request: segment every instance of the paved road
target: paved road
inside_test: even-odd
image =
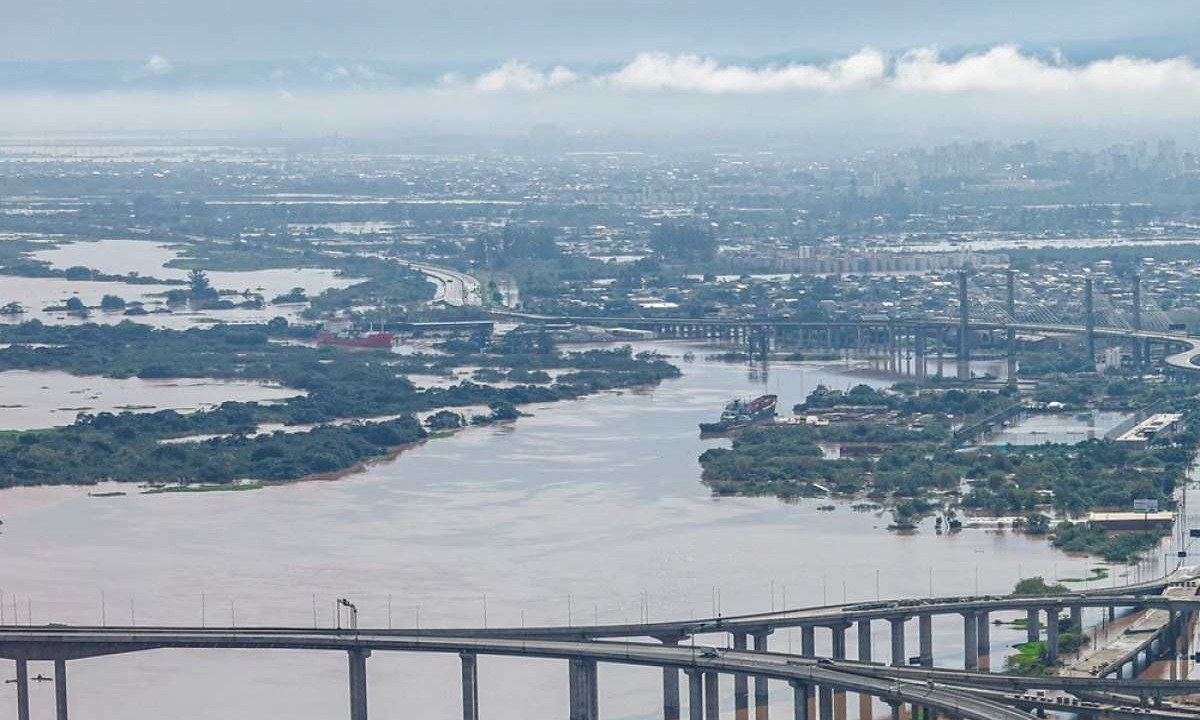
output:
[[[207,629],[143,630],[132,628],[81,629],[0,627],[0,657],[35,660],[70,659],[157,649],[279,649],[341,651],[353,650],[458,653],[562,659],[586,659],[609,663],[678,668],[762,676],[773,679],[873,695],[885,701],[916,704],[968,720],[1028,720],[1028,715],[991,700],[977,698],[968,692],[889,678],[843,672],[826,663],[800,660],[781,655],[731,651],[706,654],[703,647],[669,646],[645,643],[454,637],[399,637],[366,631],[337,633],[290,630],[263,632],[251,629]]]
[[[457,271],[425,264],[405,261],[399,261],[406,265],[421,272],[434,281],[438,287],[433,302],[441,301],[453,306],[481,306],[483,301],[482,288],[478,280],[471,276]]]

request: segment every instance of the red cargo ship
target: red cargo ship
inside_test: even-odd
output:
[[[391,348],[395,338],[394,334],[389,332],[382,332],[356,336],[337,335],[329,332],[320,332],[317,336],[317,345],[322,346],[331,346],[357,348]]]

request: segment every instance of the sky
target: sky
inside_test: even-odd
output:
[[[1124,134],[1185,134],[1200,113],[1200,49],[1192,44],[1200,27],[1200,3],[1180,0],[1083,2],[1012,0],[1002,3],[931,0],[503,0],[346,0],[335,2],[307,0],[0,0],[0,133],[179,133],[257,137],[358,136],[384,138],[431,132],[506,136],[552,125],[563,132],[613,138],[711,138],[763,143],[779,141],[870,145],[877,142],[984,136],[1118,137]]]

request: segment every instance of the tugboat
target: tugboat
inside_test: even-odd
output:
[[[775,416],[776,410],[777,396],[772,394],[760,396],[750,401],[735,399],[726,404],[719,421],[711,423],[699,423],[701,435],[724,433],[754,424],[770,422]]]

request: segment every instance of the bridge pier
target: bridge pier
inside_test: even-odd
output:
[[[905,618],[889,618],[891,629],[891,666],[902,667],[906,665],[905,648]]]
[[[801,625],[801,654],[805,657],[815,657],[815,628],[811,625]]]
[[[66,659],[55,659],[54,665],[55,704],[56,710],[56,720],[68,720],[68,701],[66,667]]]
[[[576,659],[569,661],[569,690],[570,720],[597,720],[598,711],[597,665],[595,660]]]
[[[1058,612],[1057,608],[1047,608],[1046,611],[1047,620],[1046,624],[1047,632],[1047,657],[1050,662],[1057,662],[1059,651],[1059,639]]]
[[[705,720],[720,720],[719,715],[720,705],[718,675],[716,671],[706,671],[704,674],[704,692]]]
[[[460,653],[462,677],[463,720],[479,720],[477,669],[477,656],[473,653]]]
[[[1071,630],[1074,632],[1078,632],[1082,631],[1083,623],[1083,608],[1077,606],[1071,608],[1070,612],[1071,618]]]
[[[919,650],[922,667],[932,667],[933,661],[932,634],[932,615],[928,614],[923,614],[918,617],[919,636]]]
[[[872,646],[871,621],[868,617],[857,621],[857,658],[859,662],[868,663],[872,661]]]
[[[755,720],[769,720],[769,694],[768,677],[757,674],[754,679]],[[753,633],[754,649],[759,652],[768,652],[768,639],[770,630]]]
[[[734,673],[734,692],[735,720],[749,720],[749,701],[748,676],[743,673]],[[743,632],[733,633],[734,649],[742,652],[748,649],[747,634]]]
[[[810,720],[809,715],[809,707],[811,695],[811,689],[809,685],[798,682],[792,682],[791,686],[793,689],[793,720]]]
[[[696,669],[685,669],[684,672],[688,680],[688,696],[689,720],[703,720],[703,708],[704,704],[703,695],[703,672]]]
[[[371,654],[370,650],[356,648],[348,651],[350,703],[350,720],[367,720],[368,714],[367,687],[366,660]]]
[[[964,669],[969,670],[976,670],[978,666],[979,647],[978,632],[978,620],[976,612],[972,611],[962,612],[964,633]]]
[[[1040,632],[1039,627],[1040,623],[1039,616],[1039,610],[1035,608],[1027,610],[1027,642],[1037,642],[1040,638]]]
[[[27,660],[22,659],[15,660],[16,666],[17,706],[17,716],[18,720],[30,720],[29,695],[28,672]]]
[[[818,688],[818,706],[819,712],[818,714],[819,720],[834,720],[834,705],[832,688],[828,686],[823,685]]]
[[[977,614],[978,630],[977,628],[978,644],[977,653],[984,670],[990,669],[990,613],[986,611],[982,611]]]
[[[680,697],[680,682],[679,671],[676,667],[664,666],[662,671],[663,675],[663,714],[664,720],[681,720]],[[678,640],[674,638],[661,639],[662,644],[668,646],[678,646]]]

